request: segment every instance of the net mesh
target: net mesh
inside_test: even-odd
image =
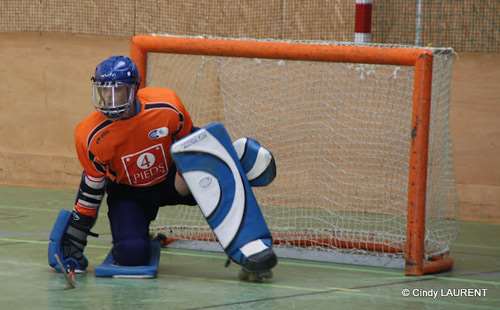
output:
[[[277,161],[278,175],[270,186],[254,190],[275,239],[280,239],[278,247],[309,247],[321,251],[346,251],[376,255],[403,255],[406,233],[408,169],[411,129],[412,97],[414,69],[405,66],[295,61],[148,53],[147,84],[151,86],[168,86],[177,92],[198,126],[214,121],[222,121],[234,140],[243,136],[253,137],[272,151]],[[434,50],[434,57],[431,128],[427,206],[426,255],[431,256],[446,251],[456,234],[455,214],[457,201],[453,176],[449,127],[449,85],[453,56],[450,50]],[[215,240],[197,207],[176,206],[161,208],[159,219],[153,224],[156,230],[166,230],[168,235],[177,238]]]
[[[146,0],[109,0],[105,1],[83,0],[76,1],[52,0],[39,1],[23,0],[3,0],[0,12],[0,32],[32,31],[81,33],[88,34],[128,36],[136,34],[165,33],[184,35],[194,35],[205,34],[214,36],[320,40],[352,41],[354,34],[355,0],[318,0],[312,1],[290,0],[217,0],[208,1],[190,0],[172,0],[168,1]],[[459,51],[500,52],[500,0],[385,0],[374,2],[372,16],[373,41],[383,43],[414,44],[417,35],[416,26],[418,19],[421,25],[420,42],[425,46],[450,46]],[[419,16],[417,6],[420,1],[422,9]]]

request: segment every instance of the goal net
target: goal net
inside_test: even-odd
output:
[[[452,260],[448,257],[449,245],[456,235],[455,215],[457,202],[449,128],[449,101],[451,72],[454,55],[452,49],[418,49],[410,47],[375,45],[360,46],[330,42],[290,42],[163,36],[135,36],[132,41],[132,56],[145,76],[145,85],[170,88],[177,92],[198,127],[213,121],[222,121],[234,140],[243,136],[252,137],[271,150],[276,159],[278,171],[276,180],[265,188],[253,188],[274,238],[276,252],[281,256],[350,263],[405,268],[407,274],[422,274],[451,268]],[[197,207],[175,206],[162,208],[152,229],[163,232],[181,246],[203,249],[218,249],[214,237]]]

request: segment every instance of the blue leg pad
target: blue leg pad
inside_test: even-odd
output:
[[[96,277],[103,277],[126,278],[156,278],[160,259],[160,252],[161,248],[159,240],[151,240],[151,251],[150,260],[148,265],[140,266],[123,266],[114,264],[114,259],[112,255],[112,251],[109,252],[103,263],[95,268],[95,273]]]
[[[171,148],[172,156],[178,169],[184,178],[208,223],[227,255],[235,262],[242,265],[246,263],[248,257],[262,252],[272,247],[272,237],[238,156],[229,136],[222,124],[218,123],[212,123],[177,142]],[[251,149],[258,149],[257,145]],[[256,157],[258,152],[254,152]]]
[[[261,146],[259,142],[250,138],[241,138],[233,142],[233,145],[237,153],[239,159],[247,178],[252,186],[255,187],[267,186],[276,178],[276,165],[274,157],[271,152],[262,146]]]

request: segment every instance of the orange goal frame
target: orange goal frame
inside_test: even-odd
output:
[[[432,51],[424,48],[400,48],[396,47],[386,48],[374,46],[330,45],[232,39],[220,39],[189,37],[138,35],[131,38],[131,57],[138,67],[139,73],[142,78],[140,87],[144,87],[146,74],[148,52],[155,52],[179,54],[234,57],[278,59],[353,63],[397,65],[414,67],[414,76],[411,139],[409,162],[408,196],[407,209],[407,235],[406,244],[403,250],[405,255],[405,275],[422,275],[430,273],[442,272],[452,268],[454,262],[448,253],[433,258],[425,258],[425,251],[424,247],[428,153],[433,59]],[[380,249],[385,247],[375,244],[364,244],[365,248],[372,249]]]

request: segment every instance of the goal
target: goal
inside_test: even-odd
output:
[[[267,187],[254,189],[273,236],[278,256],[368,265],[379,265],[404,269],[407,275],[420,275],[448,270],[454,265],[448,249],[457,234],[456,214],[457,200],[453,169],[449,128],[449,99],[451,72],[454,55],[452,49],[422,48],[382,45],[363,45],[318,41],[286,41],[150,35],[132,37],[131,56],[136,63],[143,78],[141,85],[168,87],[177,92],[198,126],[214,121],[223,122],[234,140],[244,136],[255,138],[272,151],[276,159],[278,171],[275,181]],[[213,235],[197,207],[175,206],[162,208],[152,228],[164,232],[176,245],[190,248],[214,250],[218,248]]]

